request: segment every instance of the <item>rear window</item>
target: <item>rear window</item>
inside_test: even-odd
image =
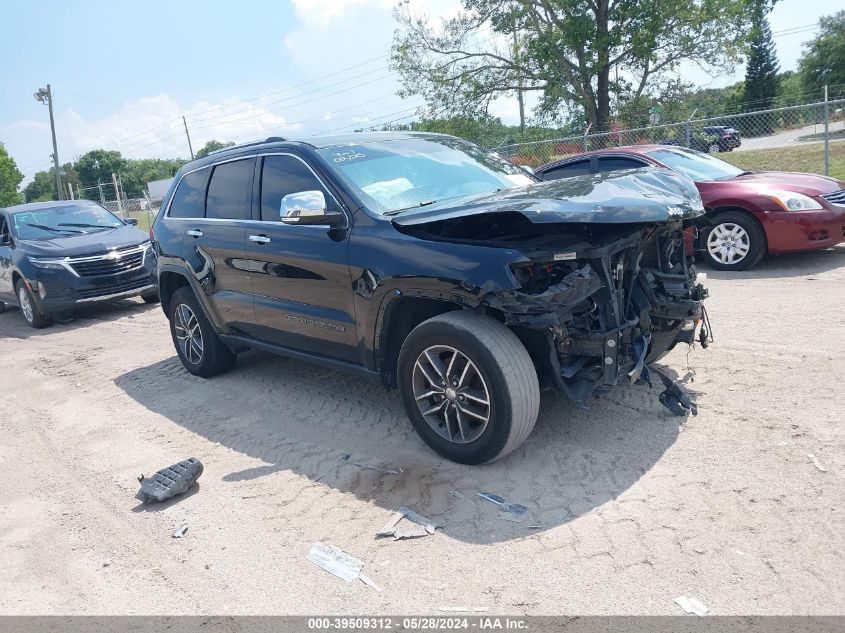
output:
[[[590,173],[590,159],[585,159],[563,165],[543,172],[542,176],[544,180],[553,180],[571,177]]]
[[[249,219],[251,215],[251,199],[255,158],[251,158],[219,164],[214,169],[208,189],[206,208],[206,217],[216,219]]]
[[[169,217],[180,218],[202,218],[205,214],[204,208],[205,188],[209,168],[202,169],[186,174],[180,182],[173,196],[169,213]]]

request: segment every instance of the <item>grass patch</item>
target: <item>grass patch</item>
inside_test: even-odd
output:
[[[723,153],[718,154],[718,158],[742,168],[752,171],[785,171],[824,174],[824,144],[814,144],[812,145],[787,147]],[[845,181],[845,141],[830,143],[830,176]]]

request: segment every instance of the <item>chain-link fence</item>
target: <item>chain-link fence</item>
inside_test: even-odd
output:
[[[76,187],[70,185],[70,190],[74,198],[92,200],[98,202],[121,218],[133,218],[137,220],[140,227],[147,229],[158,211],[160,201],[152,201],[144,190],[139,197],[129,197],[125,191],[121,189],[119,181],[116,188],[114,182],[102,182],[95,185],[84,186],[80,185]]]
[[[497,153],[518,164],[535,167],[583,152],[632,145],[657,144],[676,145],[711,153],[723,153],[722,157],[745,167],[830,173],[830,152],[834,150],[836,160],[842,162],[845,171],[845,143],[837,146],[838,141],[845,141],[845,99],[708,118],[691,118],[685,121],[670,123],[659,123],[647,127],[627,128],[621,124],[615,125],[611,131],[507,145],[496,148]],[[833,174],[845,179],[845,173]]]

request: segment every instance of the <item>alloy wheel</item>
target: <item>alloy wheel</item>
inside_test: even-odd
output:
[[[745,229],[737,223],[723,223],[715,226],[711,231],[707,240],[707,251],[714,260],[726,265],[735,265],[745,259],[749,252],[751,246],[750,237]]]
[[[479,438],[487,428],[490,418],[490,395],[483,377],[474,363],[460,351],[447,345],[436,345],[426,349],[417,357],[413,372],[413,391],[416,404],[426,423],[439,435],[449,441],[460,444],[469,443]]]
[[[34,319],[34,312],[32,304],[28,294],[23,285],[20,285],[18,292],[18,297],[21,311],[26,321],[31,324]]]
[[[197,365],[202,361],[203,353],[203,340],[201,328],[196,316],[191,308],[185,304],[181,304],[176,308],[175,315],[175,322],[174,327],[178,343],[184,357],[193,365]]]

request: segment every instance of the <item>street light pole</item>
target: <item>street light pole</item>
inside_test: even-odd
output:
[[[52,94],[50,84],[47,84],[46,88],[40,88],[34,95],[37,101],[48,105],[52,138],[53,150],[54,171],[56,183],[56,188],[58,199],[60,200],[64,199],[59,168],[59,162],[53,110]]]

